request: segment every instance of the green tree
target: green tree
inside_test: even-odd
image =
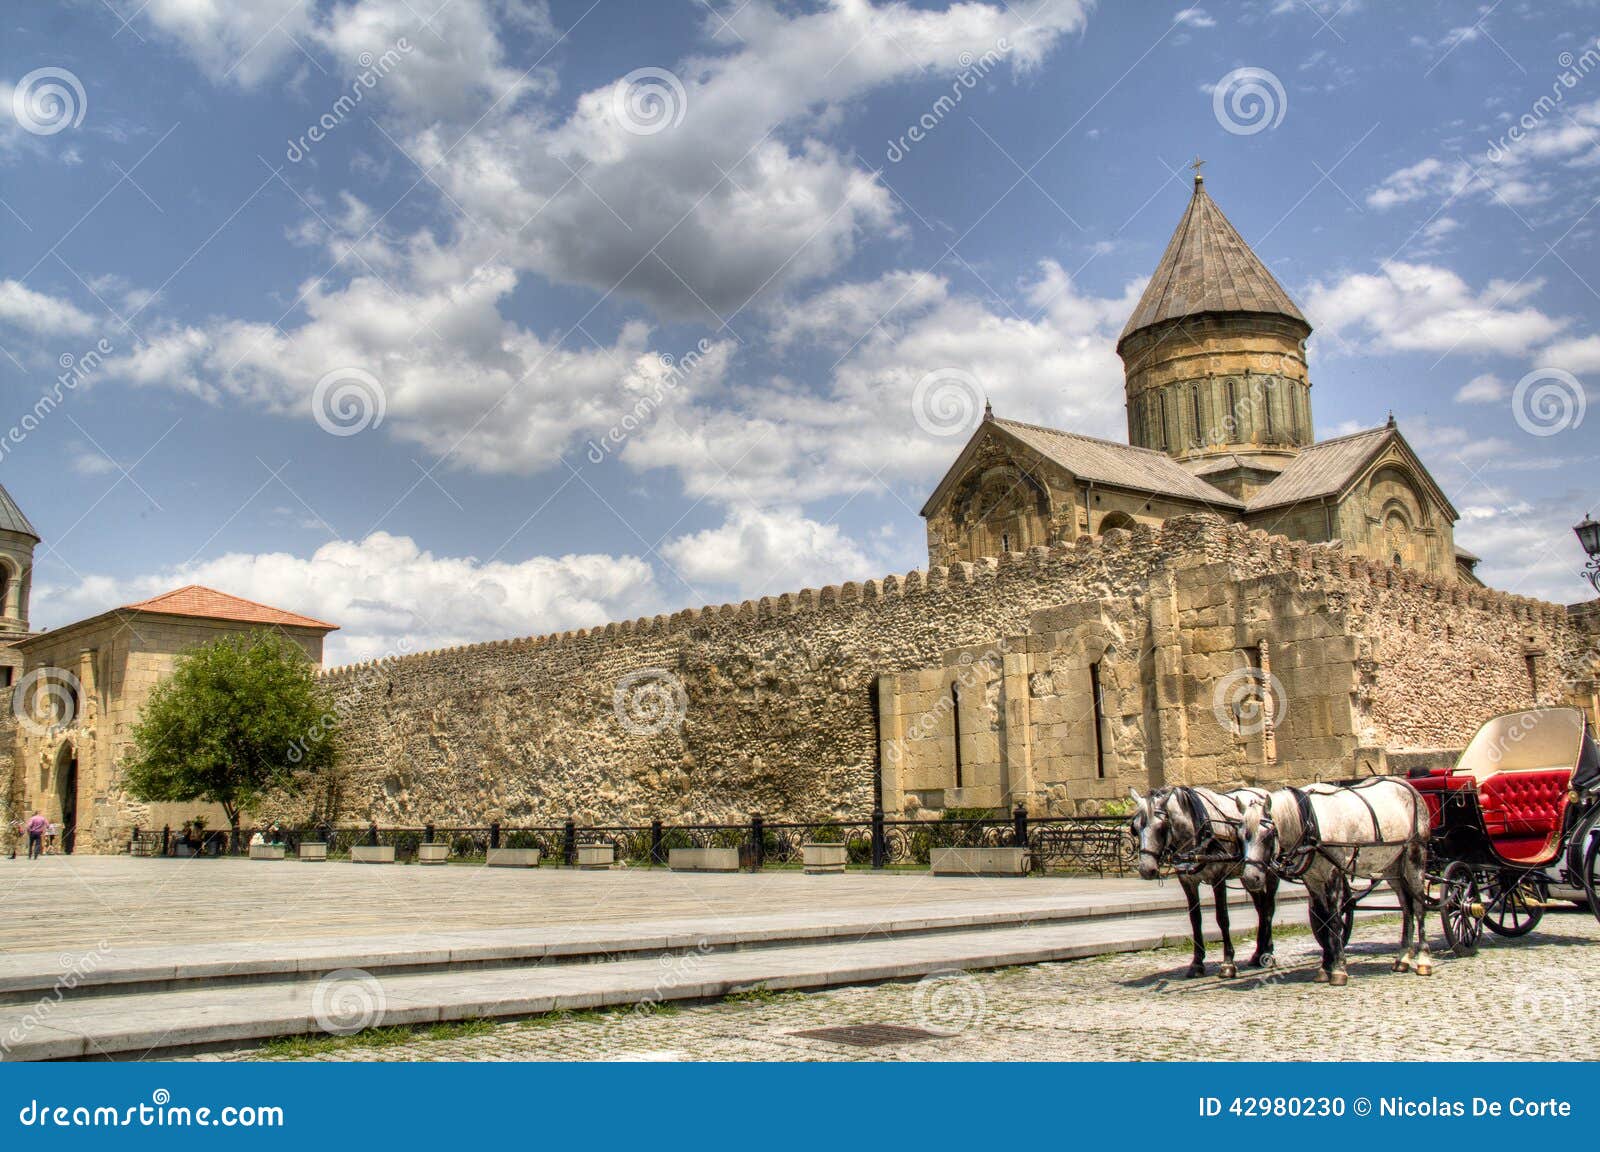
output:
[[[251,810],[267,792],[297,793],[311,776],[331,770],[337,758],[332,736],[338,715],[317,684],[314,668],[297,645],[276,633],[262,631],[219,639],[181,656],[172,675],[156,686],[142,712],[122,778],[131,796],[149,802],[213,801],[222,807],[229,821],[233,844],[237,844],[241,812]]]

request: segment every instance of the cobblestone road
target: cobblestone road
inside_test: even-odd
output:
[[[897,984],[765,997],[644,1014],[636,1012],[475,1025],[472,1034],[439,1039],[393,1034],[303,1058],[375,1061],[460,1060],[1165,1060],[1210,1059],[1432,1060],[1589,1058],[1596,1050],[1600,1024],[1590,1007],[1600,996],[1600,925],[1585,911],[1549,913],[1537,933],[1518,941],[1489,940],[1475,957],[1457,960],[1443,953],[1432,978],[1389,972],[1399,927],[1390,921],[1359,924],[1352,947],[1349,988],[1333,989],[1311,983],[1314,945],[1307,934],[1288,935],[1278,942],[1283,966],[1271,977],[1250,973],[1234,981],[1181,979],[1188,950],[1137,953]],[[794,1035],[804,1030],[860,1024],[900,1025],[952,1033],[942,1038],[864,1048]],[[201,1058],[259,1059],[262,1051]]]

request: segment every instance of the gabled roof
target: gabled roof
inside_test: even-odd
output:
[[[337,630],[337,626],[308,617],[241,598],[199,585],[188,585],[155,597],[123,606],[119,612],[142,612],[314,629],[325,631]]]
[[[41,538],[9,493],[0,485],[0,530],[19,533],[31,536],[37,541]]]
[[[1244,504],[1193,475],[1168,456],[1160,452],[1037,425],[995,418],[985,420],[923,507],[921,514],[926,517],[964,470],[986,430],[990,430],[1036,452],[1084,481],[1187,501],[1210,507],[1243,510]]]
[[[1247,458],[1231,452],[1215,456],[1193,458],[1183,462],[1186,469],[1196,476],[1204,477],[1220,473],[1243,469],[1277,474],[1283,470],[1275,461],[1268,461],[1257,458]]]
[[[1458,516],[1453,506],[1393,422],[1383,426],[1316,443],[1301,449],[1292,462],[1269,484],[1254,495],[1245,506],[1248,513],[1341,495],[1364,471],[1370,462],[1392,444],[1398,445],[1419,480],[1454,520]]]
[[[1196,177],[1192,198],[1140,300],[1119,338],[1119,346],[1132,332],[1173,319],[1207,313],[1239,312],[1282,315],[1310,326],[1296,305],[1205,191],[1203,179]]]

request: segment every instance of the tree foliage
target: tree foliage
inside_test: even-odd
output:
[[[157,685],[141,713],[122,779],[133,797],[149,802],[211,801],[222,806],[232,826],[268,792],[298,792],[312,775],[330,770],[337,759],[332,736],[336,713],[317,684],[313,666],[296,644],[277,633],[262,631],[223,638],[182,655],[172,675]]]

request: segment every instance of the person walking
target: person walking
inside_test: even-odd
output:
[[[35,859],[43,854],[43,843],[45,835],[50,826],[48,820],[37,809],[26,825],[26,829],[28,836],[28,851],[30,859]]]

